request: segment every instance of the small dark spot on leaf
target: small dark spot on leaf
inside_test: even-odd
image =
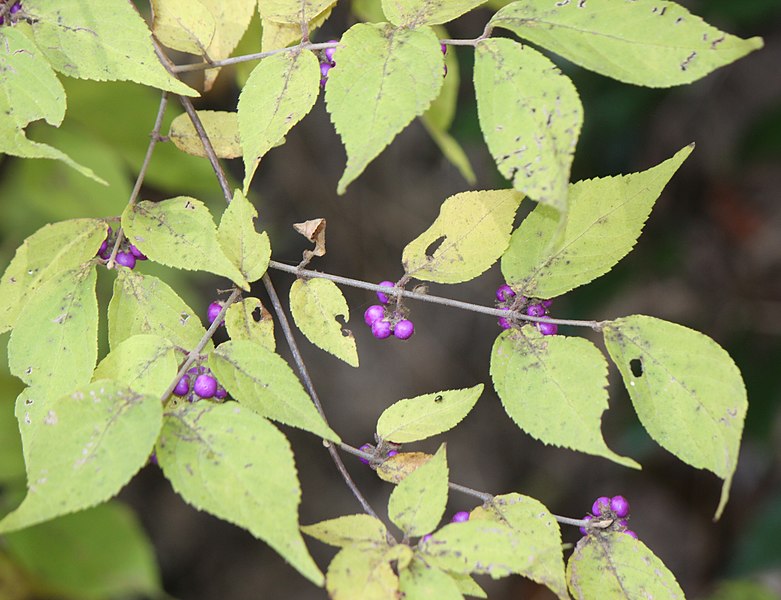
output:
[[[643,368],[641,359],[634,359],[630,360],[630,367],[632,374],[636,377],[641,377],[643,374]]]
[[[434,402],[437,403],[441,403],[443,400],[443,396],[440,394],[439,394],[434,398]]]

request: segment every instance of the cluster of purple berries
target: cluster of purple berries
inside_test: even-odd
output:
[[[621,495],[611,497],[603,496],[596,499],[592,506],[591,513],[585,516],[584,520],[589,521],[596,518],[613,521],[606,529],[624,533],[635,539],[638,539],[637,533],[628,528],[628,522],[630,511],[630,506],[627,500]],[[581,534],[585,536],[589,534],[589,530],[585,527],[580,527]]]
[[[331,68],[335,67],[336,63],[333,59],[336,48],[334,47],[330,47],[323,50],[320,66],[321,77],[320,84],[323,89],[327,82],[329,72]],[[329,40],[328,43],[337,43],[339,40]]]
[[[223,400],[227,397],[227,392],[217,381],[209,369],[203,366],[198,366],[190,368],[185,375],[180,379],[173,391],[174,395],[185,398],[190,402],[194,402],[201,399],[209,399],[214,398],[218,400]]]
[[[13,24],[18,18],[13,15],[17,15],[22,8],[20,0],[15,0],[10,7],[2,11],[2,14],[0,14],[0,25],[5,24],[7,18],[9,25]],[[0,6],[4,7],[8,4],[8,0],[0,0]]]
[[[549,299],[530,299],[523,296],[517,296],[515,291],[508,284],[503,284],[496,291],[497,307],[503,310],[523,310],[527,315],[535,317],[542,317],[548,315],[550,307],[552,306],[553,301]],[[534,324],[542,335],[553,335],[557,334],[558,328],[557,324],[545,322],[535,322]],[[513,323],[510,319],[503,317],[498,317],[498,325],[503,329],[509,329],[513,327]]]
[[[143,261],[148,259],[135,245],[129,243],[128,239],[124,238],[120,245],[120,249],[116,256],[116,263],[132,270],[135,266],[137,261]],[[99,248],[97,255],[104,260],[108,260],[111,254],[114,244],[116,240],[116,236],[110,226],[109,228],[108,235]]]
[[[388,295],[382,292],[378,291],[377,296],[381,304],[372,305],[368,307],[364,313],[364,321],[370,327],[375,338],[380,339],[384,339],[390,337],[392,333],[396,338],[403,340],[409,339],[414,333],[414,324],[409,320],[398,310],[389,311],[387,307],[390,301]],[[389,281],[382,281],[379,286],[394,287],[394,283]]]
[[[390,442],[383,442],[378,447],[367,443],[362,445],[359,449],[365,453],[370,454],[374,457],[371,459],[363,457],[359,457],[360,462],[367,465],[382,461],[398,454],[401,447],[401,445]]]

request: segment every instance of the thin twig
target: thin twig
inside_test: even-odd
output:
[[[231,304],[241,295],[241,290],[236,288],[224,303],[220,311],[206,332],[195,347],[189,353],[187,357],[181,366],[175,378],[168,387],[161,398],[162,404],[166,405],[173,391],[178,383],[198,357],[223,321],[226,313]]]
[[[206,62],[172,66],[172,72],[179,73],[227,66],[244,62],[263,59],[278,54],[286,52],[305,50],[311,50],[311,51],[337,47],[339,43],[331,42],[323,43],[310,43],[304,44],[262,52],[232,57],[226,59],[213,61],[210,63]]]
[[[603,327],[603,322],[588,320],[562,319],[547,317],[535,317],[516,311],[511,311],[469,303],[457,300],[410,291],[395,287],[382,286],[341,276],[305,269],[272,260],[269,264],[269,267],[302,277],[313,278],[324,278],[340,284],[372,291],[379,291],[391,296],[399,296],[489,315],[496,317],[512,317],[522,320],[533,322],[556,323],[554,324],[585,327],[600,331]]]
[[[133,206],[136,202],[142,188],[155,146],[160,140],[160,131],[168,99],[168,93],[163,90],[157,115],[155,121],[153,129],[150,135],[150,141],[147,148],[146,153],[127,204],[129,206]],[[114,266],[119,247],[124,237],[124,232],[120,225],[115,243],[107,263],[107,268],[112,269]]]

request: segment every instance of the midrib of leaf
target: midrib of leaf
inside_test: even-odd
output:
[[[82,465],[87,463],[88,457],[93,457],[96,451],[102,446],[102,442],[108,431],[121,415],[123,415],[133,403],[127,399],[119,405],[118,410],[112,412],[108,422],[101,428],[97,442],[94,445],[93,450],[89,451],[88,455],[78,461],[77,464],[81,463]]]
[[[602,553],[605,561],[608,567],[608,570],[615,580],[620,588],[624,596],[627,600],[631,600],[631,596],[624,586],[623,579],[619,576],[619,572],[617,567],[613,561],[610,553],[604,540],[597,536],[596,535],[594,541],[596,546]]]

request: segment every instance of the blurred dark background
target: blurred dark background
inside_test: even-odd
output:
[[[608,446],[641,462],[643,471],[632,471],[602,459],[542,445],[519,430],[504,412],[489,382],[488,359],[498,328],[493,318],[422,303],[408,303],[418,332],[408,342],[374,340],[360,317],[375,298],[368,292],[344,287],[362,366],[355,370],[297,337],[333,428],[354,447],[372,440],[374,422],[384,408],[400,398],[484,382],[487,388],[472,414],[454,431],[413,447],[428,452],[446,439],[452,480],[491,493],[519,492],[537,498],[557,514],[580,518],[598,495],[624,494],[632,503],[632,527],[677,577],[689,598],[712,598],[725,580],[753,580],[781,598],[781,131],[781,3],[777,0],[690,0],[681,3],[711,23],[741,37],[763,36],[766,47],[692,85],[662,91],[625,85],[558,61],[580,91],[586,119],[573,166],[572,180],[645,170],[694,140],[698,146],[664,191],[635,250],[608,275],[555,301],[552,315],[583,319],[607,319],[637,313],[652,315],[701,330],[726,348],[741,369],[748,389],[749,407],[738,469],[723,519],[712,523],[721,483],[714,475],[683,464],[652,441],[640,426],[615,370],[611,371],[610,408],[602,420]],[[327,218],[327,256],[313,261],[312,268],[374,282],[401,277],[401,249],[431,223],[445,197],[462,190],[506,187],[481,139],[471,83],[471,50],[458,48],[462,85],[452,134],[464,147],[478,178],[473,189],[443,157],[418,121],[405,130],[340,198],[335,191],[346,158],[320,98],[311,114],[260,164],[250,195],[271,238],[275,259],[296,265],[307,242],[292,231],[291,223],[319,217]],[[118,215],[125,204],[153,122],[158,93],[132,85],[67,81],[69,116],[61,131],[42,132],[34,139],[51,140],[109,180],[110,188],[98,187],[59,164],[3,158],[0,164],[0,264],[5,265],[20,242],[44,223],[73,216]],[[167,593],[183,600],[277,598],[309,600],[326,597],[263,544],[244,531],[190,508],[174,494],[156,466],[144,469],[119,496],[135,509],[154,545]],[[302,524],[360,511],[317,438],[283,427],[294,447],[303,491]],[[222,210],[220,193],[205,160],[185,157],[173,148],[160,147],[143,196],[150,200],[189,193],[205,201],[217,215]],[[166,277],[196,311],[204,312],[223,282],[146,264],[140,269]],[[430,293],[490,306],[502,277],[497,266],[474,281],[459,286],[430,285]],[[553,598],[551,592],[518,576],[496,581],[479,577],[490,598]],[[352,457],[344,457],[349,469],[375,509],[383,515],[391,487]],[[226,69],[199,108],[234,110],[238,95],[235,72]],[[491,13],[483,9],[448,25],[451,38],[478,36]],[[354,21],[345,5],[338,8],[313,41],[335,39]],[[314,557],[324,570],[334,550],[308,539]],[[448,512],[474,508],[474,499],[452,492]],[[285,297],[293,278],[281,272],[270,273],[281,296]],[[3,402],[11,404],[18,388],[4,375]],[[112,276],[101,280],[101,302],[108,301]],[[564,525],[564,542],[576,542],[580,533]],[[237,182],[242,176],[241,160],[228,164]],[[277,350],[290,357],[280,334]],[[588,332],[564,329],[560,333],[589,336]],[[259,285],[254,292],[267,303]]]

